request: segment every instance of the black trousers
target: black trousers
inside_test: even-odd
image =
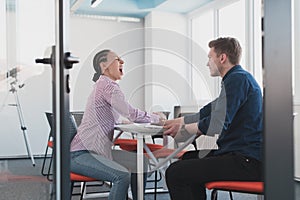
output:
[[[171,164],[166,171],[166,180],[170,195],[172,200],[181,200],[185,199],[190,200],[206,200],[206,192],[205,183],[213,181],[262,181],[262,166],[261,162],[255,159],[246,157],[238,153],[229,153],[222,155],[214,156],[212,152],[208,153],[204,151],[190,151],[185,153],[182,159]]]

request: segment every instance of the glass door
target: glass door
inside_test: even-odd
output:
[[[0,177],[1,196],[6,199],[70,199],[69,174],[69,130],[69,95],[70,91],[69,82],[69,70],[78,60],[67,51],[67,38],[68,20],[70,7],[68,1],[50,0],[43,1],[37,0],[5,0],[0,2],[0,79],[0,121],[1,133],[0,150]],[[53,113],[54,122],[52,128],[47,120],[46,113]],[[49,140],[53,145],[49,147]],[[50,166],[52,158],[54,163]],[[46,146],[49,151],[45,152]]]
[[[49,132],[49,127],[43,112],[51,110],[51,66],[36,65],[35,60],[36,57],[48,54],[48,47],[55,43],[54,14],[54,2],[50,0],[46,1],[28,0],[24,1],[20,0],[4,0],[0,2],[0,45],[0,102],[1,106],[0,111],[0,132],[1,136],[0,147],[0,176],[1,198],[6,199],[49,199],[52,182],[48,181],[46,177],[41,174],[42,154],[43,156],[47,143],[47,139]]]

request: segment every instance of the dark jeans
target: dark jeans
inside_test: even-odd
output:
[[[206,192],[205,183],[213,181],[231,181],[235,180],[242,181],[262,181],[262,166],[261,162],[255,159],[246,157],[238,153],[229,153],[222,155],[214,156],[211,151],[208,155],[199,159],[199,151],[191,151],[184,154],[183,159],[171,164],[166,171],[166,180],[170,195],[172,200],[180,200],[184,199],[191,200],[206,200]]]

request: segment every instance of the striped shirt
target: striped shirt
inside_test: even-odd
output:
[[[92,152],[103,156],[112,160],[111,151],[114,130],[114,126],[118,119],[122,116],[133,122],[144,123],[157,123],[159,120],[159,116],[145,112],[131,106],[125,99],[124,94],[117,83],[106,76],[101,75],[94,87],[94,88],[88,99],[86,107],[81,124],[78,128],[77,133],[71,143],[71,151],[88,150]]]

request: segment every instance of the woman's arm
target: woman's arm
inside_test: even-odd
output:
[[[133,122],[144,123],[159,123],[160,119],[160,116],[156,114],[148,113],[139,109],[134,107],[130,104],[128,102],[125,98],[124,94],[117,83],[112,83],[112,84],[108,86],[105,90],[107,94],[106,97],[106,101],[108,101],[111,105],[114,111],[120,115],[124,117]]]

